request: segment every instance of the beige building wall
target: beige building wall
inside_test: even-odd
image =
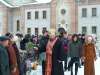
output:
[[[1,26],[2,24],[2,29],[1,34],[4,34],[8,32],[8,9],[10,9],[1,3],[0,4],[0,13],[2,13],[1,17],[2,15],[2,21]]]
[[[75,4],[75,0],[62,0],[64,1],[60,0],[52,0],[51,5],[51,28],[53,28],[57,29],[59,24],[58,21],[59,23],[59,19],[61,19],[61,17],[63,22],[63,17],[64,17],[65,23],[66,24],[70,25],[68,26],[68,30],[66,30],[70,33],[77,33],[78,31],[78,7],[76,3]],[[62,10],[59,8],[64,8],[66,9],[67,15],[68,16],[59,17],[62,15],[59,15],[59,10]],[[63,7],[63,3],[64,3],[64,7]]]
[[[51,3],[51,28],[57,29],[56,28],[56,13],[57,1],[56,0],[52,0]]]

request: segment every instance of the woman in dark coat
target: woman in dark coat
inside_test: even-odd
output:
[[[86,39],[86,41],[83,47],[83,54],[82,52],[84,63],[84,75],[95,75],[94,61],[95,59],[96,61],[96,56],[95,47],[93,43],[92,42],[93,38],[90,36],[89,35]]]
[[[74,34],[72,37],[72,41],[69,45],[69,57],[71,57],[71,59],[68,65],[68,69],[71,69],[71,75],[73,75],[73,65],[75,62],[75,75],[77,75],[78,71],[79,64],[79,60],[81,57],[82,44],[81,44],[79,40],[78,42],[78,38],[77,34]]]

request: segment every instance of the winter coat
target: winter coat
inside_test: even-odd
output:
[[[40,65],[42,62],[43,61],[46,59],[46,48],[49,38],[46,36],[42,36],[40,40],[39,41],[39,59],[41,60]]]
[[[63,55],[62,47],[61,49],[62,45],[62,41],[59,39],[58,39],[55,44],[52,51],[52,70],[51,75],[64,75],[63,64],[62,60],[63,61],[64,61],[63,58],[62,54]]]
[[[84,44],[83,48],[82,55],[83,56],[85,57],[84,64],[84,75],[95,75],[94,61],[96,57],[95,47],[94,44],[90,43],[92,44]]]
[[[20,75],[21,75],[21,65],[20,67],[21,63],[21,59],[18,47],[17,47],[16,43],[13,43],[12,45],[15,51],[17,60],[18,67]]]
[[[48,42],[49,38],[45,36],[42,36],[40,40],[39,41],[39,53],[46,52],[46,46]]]
[[[69,45],[69,51],[68,49],[69,53],[69,56],[73,58],[74,57],[81,57],[82,48],[82,44],[78,41],[74,42],[72,41]]]
[[[16,54],[11,41],[9,42],[9,46],[7,47],[8,55],[9,55],[10,73],[11,73],[10,75],[19,75],[19,69],[18,70],[17,57],[16,57]],[[16,69],[16,70],[15,69]],[[15,70],[15,71],[14,70]]]
[[[56,41],[57,41],[57,38],[52,41],[49,41],[46,48],[46,60],[45,71],[45,75],[51,75],[52,65],[52,51]]]
[[[9,57],[7,51],[7,50],[4,46],[0,45],[0,75],[10,75],[10,71],[9,62]]]

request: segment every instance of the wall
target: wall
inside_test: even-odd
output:
[[[78,7],[79,11],[78,12],[78,31],[79,33],[82,32],[82,28],[80,27],[85,26],[87,27],[87,34],[92,34],[91,26],[92,27],[93,26],[97,26],[97,35],[100,39],[100,33],[99,35],[100,31],[100,5],[84,5],[86,6],[83,5],[82,7],[82,5]],[[82,10],[81,12],[82,8],[87,8],[87,18],[82,18]],[[92,8],[97,8],[97,17],[93,17],[91,16],[92,14]]]
[[[33,5],[25,7],[25,33],[27,33],[27,28],[31,28],[32,32],[31,34],[35,34],[35,30],[33,29],[38,28],[39,28],[39,34],[43,33],[42,32],[42,28],[45,27],[49,30],[50,28],[50,4],[38,4],[34,6],[35,5]],[[43,14],[42,11],[45,10],[47,11],[47,18],[45,19],[42,18]],[[39,11],[39,19],[35,20],[35,11]],[[27,12],[31,12],[31,16],[32,14],[31,18],[32,17],[31,20],[27,20]]]

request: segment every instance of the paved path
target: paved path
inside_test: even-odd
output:
[[[100,58],[98,58],[95,63],[95,71],[96,69],[95,73],[97,73],[94,75],[100,75]],[[38,66],[38,70],[34,71],[33,72],[32,70],[30,75],[43,75],[41,74],[42,72],[41,66]],[[80,68],[79,67],[78,75],[84,75],[84,67]],[[66,71],[65,74],[66,75],[70,75],[70,71]]]

